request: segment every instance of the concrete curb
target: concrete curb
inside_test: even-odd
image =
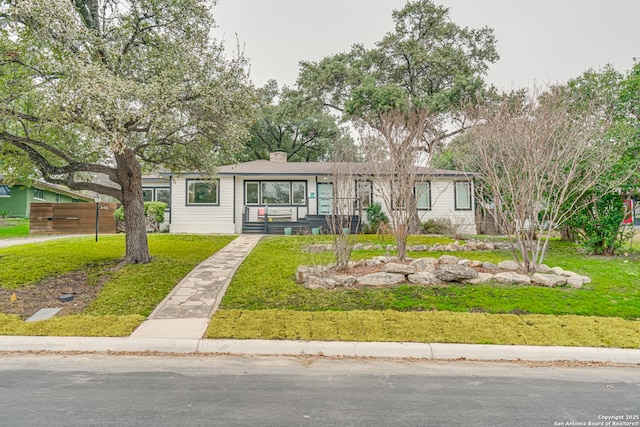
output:
[[[312,355],[335,357],[359,357],[434,360],[451,360],[462,359],[488,361],[523,361],[540,362],[565,361],[634,364],[640,365],[640,349],[597,348],[591,347],[554,347],[421,343],[353,342],[243,340],[136,338],[58,337],[1,336],[0,341],[0,352],[15,352],[38,351],[61,352],[112,353],[140,352],[194,354],[224,354],[247,355],[284,356]]]
[[[0,341],[0,352],[30,351],[106,353],[111,352],[149,352],[172,353],[196,353],[199,339],[130,338],[77,337],[51,337],[1,336]]]

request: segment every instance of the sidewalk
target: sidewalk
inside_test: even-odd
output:
[[[69,238],[84,237],[89,235],[83,234],[75,234],[71,235],[60,235],[38,236],[32,236],[17,238],[4,239],[0,239],[0,248],[5,248],[7,247],[25,244],[38,243],[47,241],[54,240]]]
[[[4,336],[0,336],[0,352],[47,351],[60,352],[115,353],[147,352],[173,354],[221,354],[287,356],[365,357],[401,359],[436,360],[526,361],[538,362],[567,361],[613,363],[640,365],[640,349],[591,348],[587,347],[553,347],[419,343],[362,342],[285,341],[265,340],[215,340],[202,338],[212,315],[217,309],[234,273],[262,236],[258,235],[241,235],[228,245],[206,260],[189,273],[156,308],[145,322],[127,338]]]
[[[128,354],[133,353],[147,353],[217,355],[270,356],[285,356],[289,357],[304,356],[370,358],[449,361],[462,360],[524,362],[555,362],[559,361],[591,363],[609,363],[631,365],[640,365],[640,349],[619,349],[584,347],[552,347],[423,343],[351,342],[248,340],[176,339],[154,338],[29,337],[4,336],[0,339],[0,352],[54,352]]]
[[[262,237],[261,235],[242,234],[222,249],[200,264],[186,276],[156,308],[145,322],[132,333],[131,338],[200,339],[204,334],[208,326],[210,318],[217,309],[224,294],[236,270]]]

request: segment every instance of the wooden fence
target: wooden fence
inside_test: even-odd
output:
[[[30,228],[30,234],[90,234],[95,233],[96,227],[96,203],[31,203]],[[119,204],[115,203],[100,203],[98,211],[98,230],[100,234],[112,234],[116,233],[116,225],[114,217],[114,211],[118,208]]]

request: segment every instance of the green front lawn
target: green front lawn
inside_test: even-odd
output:
[[[243,338],[329,340],[445,342],[511,344],[605,346],[638,348],[640,344],[640,267],[637,256],[613,258],[584,256],[577,246],[557,241],[552,243],[547,259],[547,264],[590,276],[593,282],[581,289],[529,287],[500,285],[465,285],[442,287],[405,286],[373,289],[308,290],[294,281],[294,274],[298,265],[314,265],[331,262],[331,253],[313,254],[301,250],[314,239],[305,237],[269,237],[262,240],[235,275],[222,302],[221,309],[214,316],[207,333],[209,338]],[[482,251],[476,252],[447,253],[470,259],[496,262],[512,258],[508,251]],[[384,251],[355,251],[351,259],[362,259],[384,254]],[[428,237],[417,236],[411,238],[410,244],[434,244]],[[439,256],[444,253],[410,253],[410,257]]]
[[[86,271],[88,275],[87,284],[105,283],[102,290],[81,315],[56,317],[45,321],[30,323],[23,322],[18,315],[0,315],[0,335],[60,335],[101,336],[127,336],[148,316],[155,307],[189,271],[230,242],[235,236],[205,236],[154,234],[149,236],[149,244],[153,262],[145,265],[128,265],[116,270],[117,262],[124,254],[124,235],[101,236],[97,244],[92,238],[86,237],[58,240],[42,243],[35,243],[0,249],[0,289],[17,290],[24,287],[37,285],[39,281],[75,271]]]
[[[582,289],[509,286],[505,285],[467,285],[440,287],[403,286],[373,289],[308,290],[295,282],[294,275],[297,265],[312,265],[330,262],[330,253],[311,254],[302,250],[310,237],[270,237],[262,240],[235,275],[222,302],[222,308],[248,310],[283,309],[305,311],[348,310],[447,311],[462,312],[566,314],[640,319],[640,263],[637,257],[606,258],[583,256],[575,245],[553,241],[546,263],[592,277],[593,282]],[[465,258],[496,262],[512,258],[507,250],[451,253]],[[351,258],[361,259],[384,254],[379,251],[356,251]],[[439,256],[444,253],[417,252],[408,254],[413,257]]]
[[[25,237],[29,236],[29,219],[15,219],[0,219],[0,239],[4,239],[21,237]]]

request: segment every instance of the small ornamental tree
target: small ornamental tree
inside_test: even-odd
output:
[[[473,128],[469,134],[469,140],[476,155],[468,157],[469,169],[483,172],[478,182],[495,207],[491,211],[511,241],[513,254],[524,272],[534,272],[543,261],[549,239],[553,231],[586,206],[585,197],[600,180],[609,173],[620,157],[620,146],[605,138],[610,125],[610,116],[597,114],[595,109],[584,108],[576,109],[571,97],[560,91],[548,91],[537,97],[530,95],[518,101],[513,99],[501,103],[486,113],[487,121],[485,125]]]
[[[354,161],[353,152],[346,147],[336,147],[331,165],[331,177],[333,186],[332,212],[327,218],[327,224],[334,241],[333,249],[335,254],[336,270],[341,271],[347,270],[355,239],[351,232],[351,228],[356,210],[354,204],[356,200],[354,193],[357,174],[357,165]]]

